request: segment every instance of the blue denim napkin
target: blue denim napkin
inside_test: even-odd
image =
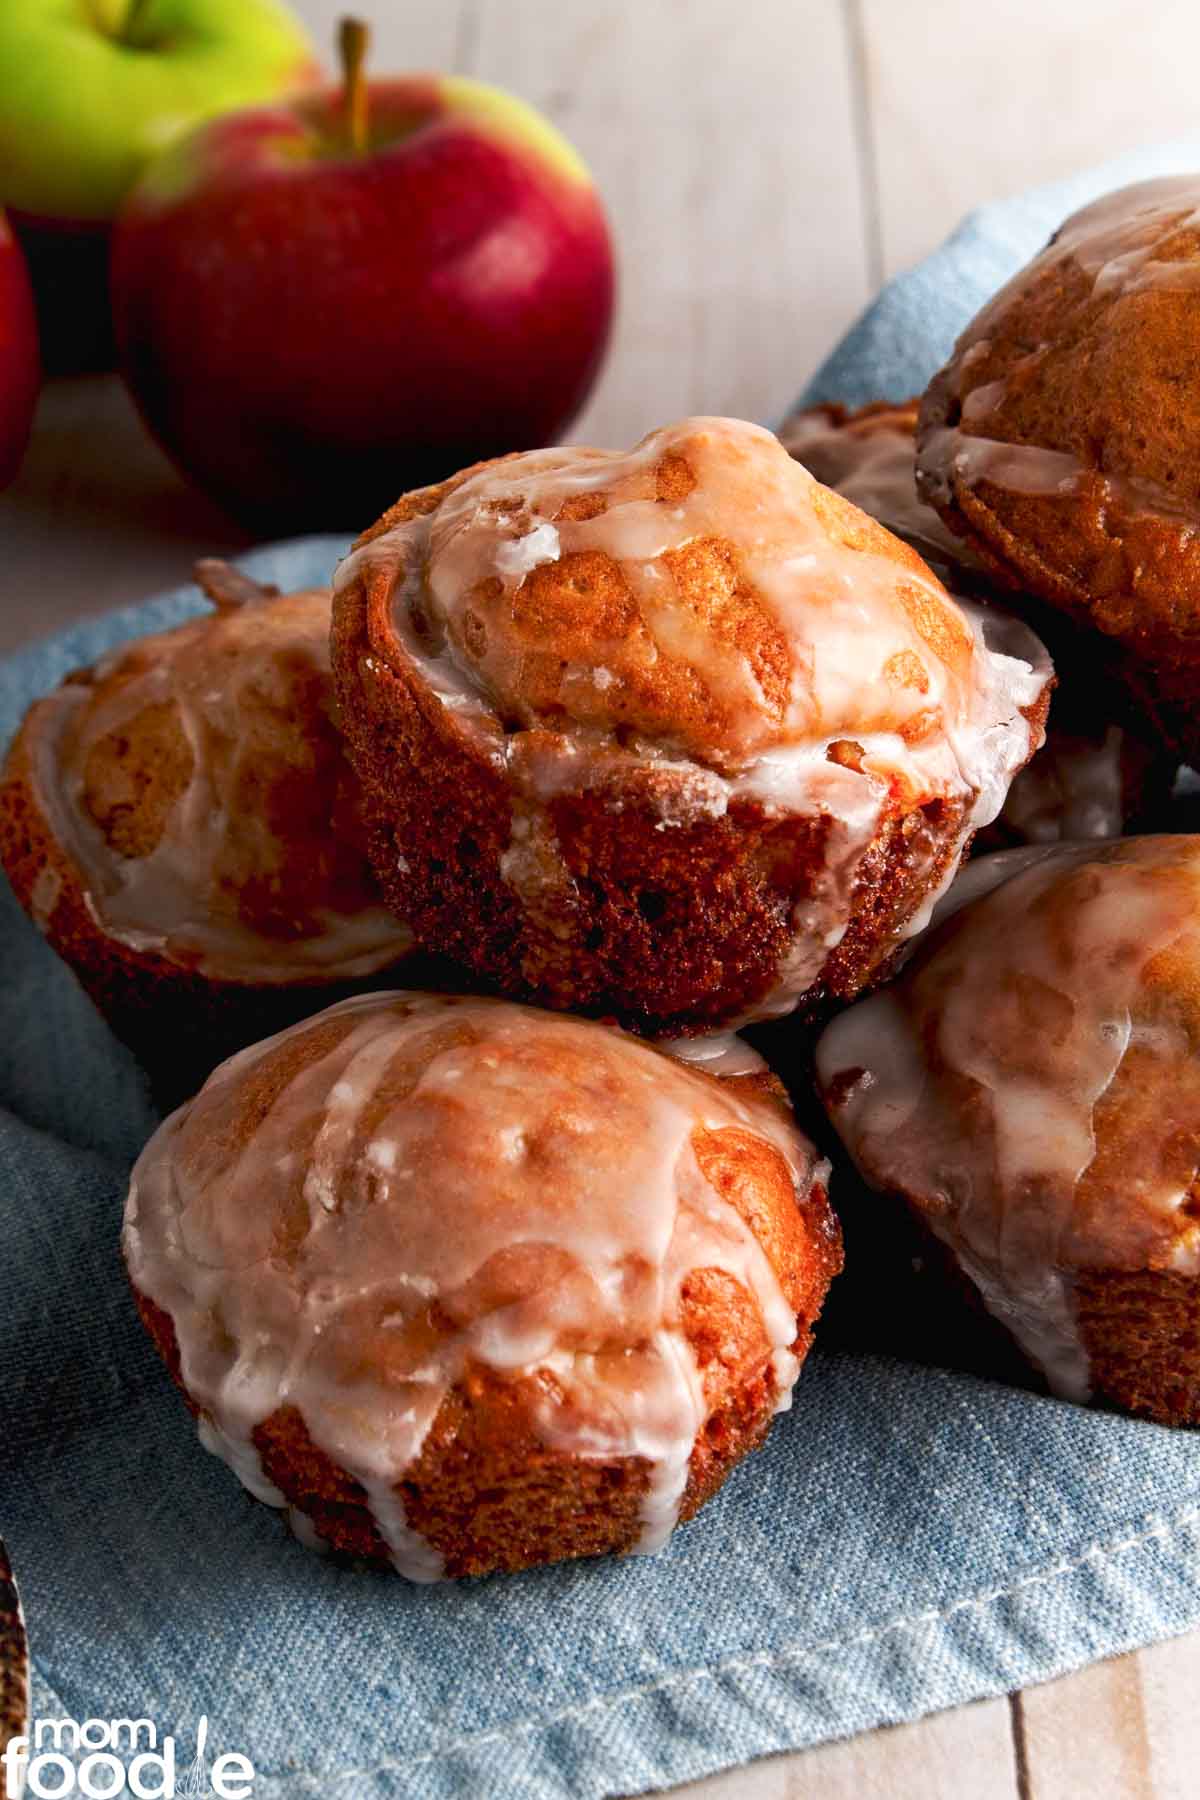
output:
[[[590,1796],[630,1793],[1043,1679],[1092,1659],[1200,1625],[1200,1439],[1079,1409],[959,1372],[864,1350],[851,1303],[803,1373],[793,1409],[711,1505],[656,1558],[598,1562],[430,1588],[332,1566],[307,1552],[205,1452],[134,1314],[118,1258],[118,1232],[128,1164],[154,1121],[140,1076],[5,894],[0,906],[0,1520],[26,1604],[33,1661],[33,1713],[41,1718],[144,1717],[178,1738],[186,1765],[200,1715],[208,1717],[208,1756],[236,1750],[253,1760],[255,1797]],[[891,284],[814,380],[809,397],[869,398],[919,389],[976,305],[1086,196],[1142,174],[1200,165],[1200,143],[1142,157],[975,215],[929,263]],[[34,647],[0,667],[0,737],[7,737],[30,698],[119,639],[185,617],[197,601],[182,593]],[[248,556],[246,567],[288,586],[325,577],[339,545],[312,540]],[[877,1229],[868,1212],[850,1239],[870,1248]],[[868,1205],[843,1181],[845,1204]]]

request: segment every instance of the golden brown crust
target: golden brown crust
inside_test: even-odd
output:
[[[335,663],[351,752],[368,792],[373,861],[389,906],[409,921],[416,935],[503,992],[559,1007],[618,1017],[634,1029],[653,1034],[712,1029],[751,1010],[773,987],[793,936],[793,911],[823,873],[829,820],[770,816],[759,802],[737,799],[722,818],[703,817],[662,831],[662,797],[676,778],[664,769],[622,770],[586,793],[560,796],[548,808],[571,888],[548,893],[544,917],[532,916],[498,874],[512,835],[512,795],[506,782],[463,737],[445,711],[383,662],[367,626],[367,605],[349,593],[335,611]],[[892,819],[865,858],[854,896],[852,923],[806,995],[806,1009],[815,1013],[831,998],[849,998],[879,974],[893,947],[890,935],[948,870],[964,808],[938,802]]]
[[[1114,640],[1115,654],[1106,657],[1106,667],[1119,666],[1136,710],[1150,721],[1166,748],[1179,760],[1200,756],[1200,723],[1195,696],[1200,675],[1200,540],[1188,525],[1126,510],[1101,475],[1084,475],[1068,509],[1062,498],[1015,493],[984,480],[972,488],[954,481],[952,498],[937,506],[942,519],[1019,607],[1021,593],[1028,591],[1081,625]],[[959,406],[948,394],[944,371],[929,388],[922,416],[923,430],[935,431]]]
[[[546,1370],[512,1377],[473,1362],[445,1398],[418,1458],[397,1486],[408,1524],[442,1556],[448,1576],[466,1576],[633,1548],[640,1536],[651,1467],[643,1458],[587,1460],[548,1446],[535,1421],[555,1380]],[[728,1272],[710,1267],[693,1271],[682,1289],[684,1326],[702,1377],[709,1413],[695,1444],[679,1518],[690,1519],[767,1432],[778,1398],[766,1333],[755,1302]],[[692,1143],[705,1177],[752,1228],[797,1319],[794,1353],[803,1361],[829,1284],[842,1266],[841,1236],[822,1184],[797,1198],[785,1162],[767,1142],[748,1130],[697,1130]],[[380,1564],[390,1561],[362,1487],[313,1442],[297,1409],[283,1405],[253,1431],[266,1475],[335,1552]],[[143,1323],[194,1415],[197,1411],[182,1376],[178,1341],[171,1317],[134,1286],[134,1298]],[[772,1076],[731,1077],[760,1101],[767,1097],[791,1118],[782,1087]],[[272,1096],[267,1092],[246,1096],[250,1118],[258,1117]],[[271,1081],[287,1081],[287,1058]]]
[[[891,990],[835,1020],[816,1056],[828,1113],[863,1177],[906,1208],[946,1247],[937,1261],[954,1263],[1058,1393],[1077,1400],[1089,1397],[1167,1423],[1200,1423],[1199,1181],[1200,1088],[1195,1051],[1200,1020],[1197,901],[1200,891],[1200,839],[1177,834],[1062,846],[1018,866],[996,858],[995,883],[930,934]]]
[[[1138,706],[1155,720],[1168,746],[1189,761],[1200,753],[1200,536],[1196,531],[1195,497],[1200,490],[1200,439],[1190,401],[1200,377],[1197,318],[1200,231],[1180,224],[1167,207],[1152,262],[1166,277],[1147,282],[1099,279],[1088,261],[1078,217],[1067,226],[1080,236],[1079,256],[1044,253],[965,332],[949,365],[934,378],[922,401],[918,441],[922,489],[950,528],[1003,586],[1027,591],[1118,643],[1122,671]],[[1058,490],[1051,482],[973,478],[955,462],[955,448],[976,438],[1057,453],[1074,476]],[[959,435],[966,403],[970,420]]]
[[[648,1464],[637,1458],[591,1463],[546,1446],[533,1426],[540,1390],[537,1377],[508,1380],[477,1364],[445,1401],[419,1459],[398,1488],[409,1525],[444,1558],[446,1575],[456,1577],[517,1570],[549,1562],[631,1550],[642,1531],[641,1507],[649,1481]],[[252,1434],[266,1475],[309,1520],[320,1537],[336,1552],[386,1567],[390,1558],[361,1487],[313,1444],[301,1415],[283,1406]],[[716,1493],[737,1464],[762,1441],[773,1417],[776,1395],[768,1366],[762,1364],[727,1391],[711,1412],[695,1447],[679,1517],[686,1522]],[[167,1315],[135,1291],[141,1318],[192,1410],[196,1411],[181,1380],[175,1330]],[[804,1357],[812,1338],[807,1329],[796,1341],[796,1355]]]
[[[926,559],[953,594],[963,597],[981,592],[981,598],[993,599],[988,581],[964,547],[947,532],[934,511],[918,499],[915,481],[916,432],[919,398],[903,402],[876,401],[854,410],[833,401],[794,411],[781,427],[780,440],[793,458],[803,464],[816,479],[851,500]]]
[[[690,775],[666,764],[619,763],[583,792],[562,793],[547,806],[566,880],[549,885],[540,907],[517,898],[499,870],[513,835],[514,797],[508,779],[396,653],[391,618],[392,572],[367,560],[335,597],[332,648],[343,730],[367,798],[373,864],[389,906],[411,924],[416,936],[507,994],[555,1007],[615,1016],[632,1029],[653,1035],[710,1030],[748,1014],[774,988],[794,935],[794,917],[823,876],[831,821],[825,816],[776,816],[755,798],[735,796],[719,818],[689,803]],[[852,895],[850,924],[802,999],[802,1010],[816,1014],[831,1000],[851,997],[882,974],[895,948],[894,935],[951,868],[966,808],[939,800],[904,812],[896,802],[862,862]],[[923,569],[919,557],[831,492],[822,496],[829,531]],[[466,476],[403,497],[359,544],[413,517],[433,512]],[[1026,713],[1040,736],[1049,702],[1048,690]],[[664,829],[664,803],[676,802],[680,821]]]
[[[838,1288],[828,1321],[823,1326],[823,1341],[861,1347],[864,1302],[880,1349],[930,1362],[949,1360],[952,1366],[1013,1384],[1046,1384],[1001,1321],[987,1310],[979,1291],[955,1256],[930,1230],[925,1203],[896,1191],[869,1196],[889,1210],[881,1220],[873,1206],[869,1229],[855,1219],[847,1220],[849,1285]],[[1071,1272],[1070,1285],[1081,1345],[1086,1357],[1091,1399],[1095,1404],[1172,1427],[1200,1427],[1200,1286],[1195,1277],[1167,1270],[1085,1269]],[[896,1264],[879,1261],[877,1242],[882,1228],[893,1254],[919,1255],[922,1283],[912,1283],[922,1314],[915,1318],[897,1306]],[[865,1240],[857,1257],[855,1235]]]
[[[1088,1356],[1093,1393],[1100,1402],[1164,1425],[1200,1426],[1200,1286],[1195,1277],[1171,1271],[1083,1271],[1075,1279],[1075,1300],[1081,1338]]]
[[[818,477],[873,510],[887,526],[920,548],[952,592],[1020,612],[1051,652],[1057,679],[1049,715],[1045,748],[1015,781],[1000,817],[975,838],[976,853],[1048,837],[1057,824],[1062,836],[1105,835],[1144,828],[1167,801],[1179,761],[1164,749],[1160,730],[1136,703],[1119,670],[1117,648],[1091,625],[1081,626],[1028,593],[1015,596],[1000,589],[968,545],[952,535],[934,509],[917,499],[914,481],[919,400],[898,403],[876,402],[854,411],[832,403],[794,413],[781,434],[786,447]]]
[[[828,402],[792,415],[797,431],[790,452],[802,462],[810,463],[817,478],[836,488],[849,472],[850,457],[841,444],[869,442],[873,436],[913,438],[913,499],[922,518],[928,518],[931,534],[924,551],[951,591],[960,597],[972,596],[1021,613],[1048,647],[1066,691],[1058,688],[1052,711],[1069,714],[1069,728],[1078,728],[1086,718],[1080,688],[1093,695],[1092,719],[1111,716],[1126,725],[1147,731],[1147,723],[1114,677],[1114,649],[1090,627],[1080,632],[1055,609],[1044,604],[1031,593],[1015,594],[1012,572],[999,572],[994,559],[978,551],[970,532],[955,532],[950,517],[941,516],[949,531],[941,532],[933,502],[917,498],[915,485],[918,424],[923,403],[920,397],[903,402],[871,402],[856,410]],[[808,446],[802,427],[814,418],[839,436],[819,440],[815,454]],[[913,519],[881,514],[890,529],[902,535]]]
[[[35,771],[36,739],[47,702],[38,702],[29,710],[0,770],[0,861],[20,905],[75,975],[114,1033],[147,1068],[158,1104],[168,1109],[194,1091],[217,1064],[234,1051],[353,993],[404,982],[425,987],[453,987],[462,977],[448,965],[417,950],[382,973],[350,982],[333,982],[320,977],[283,984],[224,979],[199,973],[154,952],[134,948],[105,933],[89,903],[83,876],[39,802]]]

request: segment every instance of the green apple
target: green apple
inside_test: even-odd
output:
[[[317,73],[311,45],[301,25],[279,0],[2,0],[0,16],[0,202],[23,213],[75,222],[109,220],[143,167],[183,130],[215,114],[290,91]]]

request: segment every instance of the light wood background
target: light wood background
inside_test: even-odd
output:
[[[1200,10],[1188,0],[656,0],[355,0],[375,24],[377,67],[448,67],[509,86],[546,111],[580,147],[607,199],[622,258],[622,304],[613,354],[575,436],[606,444],[629,443],[649,428],[692,410],[775,418],[881,280],[927,252],[971,206],[1135,145],[1195,126]],[[798,1756],[770,1759],[680,1791],[707,1800],[1182,1800],[1200,1793],[1195,1693],[1200,1681],[1200,1640],[1187,1638],[1027,1691]],[[0,651],[70,620],[184,581],[196,555],[243,547],[247,540],[179,480],[143,434],[115,378],[57,383],[45,392],[25,469],[0,504]],[[293,0],[328,43],[341,0]]]

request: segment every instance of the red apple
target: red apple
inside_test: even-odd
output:
[[[404,490],[485,457],[552,441],[588,394],[607,341],[615,289],[611,245],[601,206],[583,163],[552,126],[521,101],[477,82],[437,75],[362,84],[359,39],[343,30],[346,87],[216,119],[169,149],[135,188],[116,222],[112,266],[114,312],[123,371],[152,431],[185,472],[237,517],[267,531],[362,526]]]
[[[31,286],[23,254],[4,217],[0,211],[0,489],[15,477],[27,443],[40,384],[40,374],[37,327]]]

